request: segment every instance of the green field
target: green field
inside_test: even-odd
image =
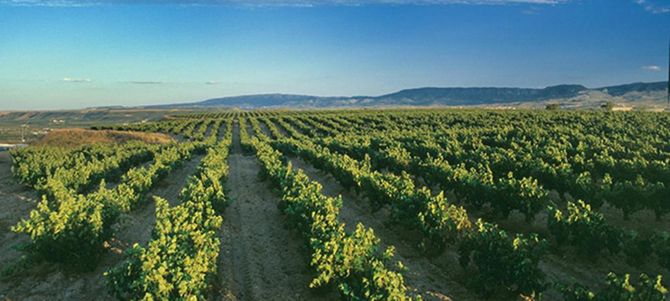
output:
[[[34,141],[38,139],[51,129],[70,128],[87,128],[96,125],[113,125],[135,123],[146,121],[156,121],[175,114],[182,114],[192,112],[194,110],[160,110],[138,109],[89,109],[91,110],[55,111],[14,111],[0,112],[0,143],[20,143],[23,130],[23,137],[29,142]]]
[[[66,146],[30,146],[2,154],[0,161],[2,194],[0,246],[0,297],[9,300],[35,299],[104,300],[559,300],[571,301],[603,300],[667,300],[670,274],[670,113],[640,112],[416,109],[396,110],[145,112],[119,117],[118,113],[68,120],[64,126],[89,127],[98,130],[168,133],[174,140],[151,144],[143,140]],[[39,120],[58,119],[47,114]],[[20,116],[2,118],[16,122]]]

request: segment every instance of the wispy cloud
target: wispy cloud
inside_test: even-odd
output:
[[[146,85],[161,85],[166,83],[162,81],[125,81],[127,82],[122,82],[125,83],[129,84]]]
[[[62,82],[73,83],[90,83],[91,81],[91,79],[81,78],[74,78],[66,77],[61,80]]]
[[[95,6],[103,4],[103,2],[84,0],[0,0],[0,5],[21,6],[31,6],[54,7],[80,7]],[[114,1],[104,1],[112,3]]]
[[[661,1],[649,0],[634,0],[634,2],[640,5],[647,11],[655,14],[659,14],[670,13],[670,4],[666,1],[665,0],[665,4],[660,4]]]
[[[656,65],[649,65],[647,66],[642,66],[641,69],[648,71],[655,72],[659,72],[661,71],[661,67]]]
[[[207,85],[218,85],[222,83],[218,81],[217,81],[208,81],[204,83]]]
[[[0,0],[0,5],[27,6],[68,7],[81,7],[120,4],[154,4],[156,5],[167,4],[191,6],[215,6],[224,5],[247,6],[261,7],[266,6],[282,6],[301,7],[324,6],[338,6],[383,5],[448,5],[452,4],[471,5],[494,5],[523,4],[552,5],[564,3],[571,0],[181,0],[183,1],[175,0]]]
[[[529,15],[536,15],[540,14],[540,10],[541,11],[538,7],[532,6],[528,8],[521,11],[522,14]]]

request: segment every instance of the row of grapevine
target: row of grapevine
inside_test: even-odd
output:
[[[532,220],[545,206],[548,200],[548,192],[539,185],[537,180],[530,177],[516,178],[511,171],[504,177],[495,178],[491,170],[485,167],[478,169],[471,168],[467,169],[464,165],[452,166],[440,157],[420,160],[407,153],[405,149],[397,145],[375,148],[369,144],[352,146],[357,152],[350,151],[349,147],[342,144],[342,141],[347,141],[345,137],[339,136],[335,138],[326,138],[324,144],[349,154],[358,155],[357,159],[361,159],[365,156],[371,156],[377,166],[390,166],[397,170],[407,171],[414,174],[421,175],[430,185],[440,185],[443,190],[455,192],[459,199],[467,201],[473,207],[479,208],[488,203],[495,212],[506,218],[512,210],[517,210],[525,215],[527,220]],[[311,125],[316,127],[320,123],[314,123]],[[326,128],[319,131],[327,131]]]
[[[32,239],[31,249],[37,254],[53,261],[62,261],[75,264],[85,268],[90,268],[97,260],[103,249],[103,242],[112,235],[110,228],[120,213],[129,211],[135,205],[142,200],[143,196],[158,180],[166,175],[196,150],[201,149],[202,145],[192,143],[164,146],[155,154],[153,163],[148,167],[137,167],[129,170],[122,178],[120,184],[112,188],[108,188],[104,180],[100,184],[98,190],[87,195],[79,194],[63,185],[54,186],[51,192],[53,198],[48,198],[44,194],[36,209],[30,213],[29,218],[21,220],[12,230],[18,233],[28,234]]]
[[[577,251],[592,258],[600,255],[602,250],[606,250],[615,255],[621,253],[626,256],[628,262],[634,265],[654,259],[648,255],[657,254],[662,266],[669,268],[662,260],[668,254],[666,250],[670,247],[666,239],[667,233],[661,233],[643,235],[631,230],[627,231],[607,225],[600,213],[590,211],[592,206],[582,203],[568,202],[567,206],[569,214],[565,215],[553,205],[549,210],[548,229],[557,242],[557,246],[575,246]],[[444,160],[434,160],[430,162],[422,162],[414,158],[401,147],[371,147],[377,143],[364,144],[347,141],[340,136],[334,138],[322,138],[319,142],[343,153],[350,154],[360,157],[371,155],[376,166],[382,166],[400,171],[408,170],[415,175],[420,175],[430,183],[440,184],[443,189],[451,189],[459,195],[468,195],[474,199],[486,197],[486,192],[471,186],[477,181],[466,181],[471,187],[459,185],[459,181],[448,181],[440,182],[439,179],[453,179],[452,175],[459,177],[471,177],[473,173],[469,174],[465,171],[457,172],[437,172],[440,168],[450,170],[448,164],[440,164]],[[515,197],[515,193],[491,198],[495,200],[491,207],[504,214],[508,214],[511,209],[516,209],[523,213],[532,210],[530,215],[534,215],[545,207],[543,200],[528,201],[529,197],[540,195],[531,190],[525,189],[520,197]],[[510,200],[524,205],[520,208],[514,208]],[[482,203],[476,203],[471,207],[476,208],[481,207]],[[430,175],[438,175],[431,179]],[[510,181],[516,181],[510,176]],[[521,183],[526,180],[522,178]]]
[[[186,185],[182,190],[179,197],[183,203],[171,208],[166,201],[157,197],[156,222],[151,241],[144,247],[137,244],[125,251],[125,260],[118,266],[106,273],[110,289],[118,298],[132,300],[202,300],[206,298],[211,278],[216,273],[220,242],[217,234],[222,223],[221,213],[226,203],[226,198],[223,185],[228,173],[227,157],[232,139],[231,123],[228,123],[228,130],[224,138],[214,146],[209,148],[196,173],[190,177]]]
[[[311,266],[315,268],[318,275],[311,283],[309,287],[321,287],[332,283],[336,284],[342,296],[348,300],[410,300],[402,275],[398,272],[398,268],[388,268],[393,254],[393,249],[380,250],[379,240],[371,229],[367,229],[359,223],[353,233],[346,233],[344,226],[337,218],[341,204],[341,198],[330,198],[323,195],[319,184],[310,180],[301,170],[294,171],[290,164],[284,164],[281,159],[282,155],[271,147],[263,138],[253,137],[248,142],[262,164],[264,172],[282,192],[282,202],[279,206],[305,238],[312,252]]]
[[[448,203],[442,193],[435,196],[426,188],[417,188],[407,173],[399,176],[371,170],[369,161],[359,162],[345,155],[334,154],[325,148],[313,144],[307,140],[298,141],[290,138],[279,140],[275,142],[280,149],[303,156],[318,168],[328,171],[345,187],[355,187],[379,207],[387,203],[391,210],[391,218],[398,223],[407,223],[412,227],[419,229],[424,233],[422,248],[429,253],[441,253],[449,241],[458,244],[461,263],[465,268],[471,264],[480,271],[473,278],[472,283],[481,294],[488,294],[500,289],[509,289],[514,293],[535,294],[543,291],[543,277],[538,265],[546,243],[535,235],[526,236],[518,234],[512,237],[494,225],[479,221],[473,226],[465,209]]]
[[[354,186],[363,192],[371,200],[378,203],[386,201],[390,202],[392,218],[397,222],[414,221],[409,224],[422,230],[424,234],[423,246],[424,250],[435,253],[441,252],[449,241],[458,243],[461,263],[464,267],[472,263],[480,272],[473,277],[472,285],[481,293],[486,295],[502,288],[514,288],[515,292],[529,294],[540,293],[544,287],[543,277],[537,265],[546,244],[535,235],[527,237],[520,235],[510,238],[506,232],[499,230],[497,226],[479,221],[473,227],[467,214],[464,209],[447,203],[443,195],[432,196],[427,188],[416,189],[411,179],[405,174],[398,176],[371,171],[369,161],[360,163],[345,155],[332,154],[328,149],[313,144],[307,140],[281,139],[275,142],[281,148],[294,153],[301,154],[317,167],[329,171],[346,187]]]
[[[470,256],[461,256],[464,265],[474,258],[479,257],[482,262],[491,257],[500,257],[504,254],[516,254],[518,257],[507,262],[506,265],[513,266],[515,262],[520,263],[524,262],[527,264],[537,263],[541,258],[541,254],[546,248],[546,242],[541,241],[537,237],[532,235],[524,241],[515,239],[514,247],[522,246],[522,248],[518,249],[511,248],[513,245],[507,244],[510,249],[504,252],[506,244],[497,244],[495,242],[501,242],[506,240],[507,234],[503,231],[498,230],[496,226],[482,222],[477,223],[479,230],[476,235],[464,238],[461,242],[459,247],[460,253],[473,254]],[[505,282],[505,278],[511,278],[511,274],[504,275],[504,269],[498,269],[486,270],[487,266],[480,266],[479,269],[484,278],[473,281],[474,284],[480,284],[480,286],[476,286],[478,291],[485,292],[498,281],[501,287],[510,284]],[[542,275],[537,268],[535,269],[536,275],[528,274],[524,285],[530,288],[543,288]],[[635,251],[642,251],[647,249],[634,247],[631,245],[624,249],[629,258],[643,258],[644,253]],[[339,179],[336,172],[332,173],[342,182],[346,185],[348,179],[357,179],[355,172],[346,172],[346,168],[339,166],[340,172],[344,172]],[[668,249],[667,243],[668,239],[656,239],[657,243],[654,244],[659,251],[659,258],[667,254],[662,251]],[[312,162],[319,168],[319,164],[328,166],[328,158],[323,156],[319,157],[312,157]],[[615,243],[624,244],[633,244],[640,245],[640,241],[631,238],[627,240],[619,239]],[[300,134],[291,129],[289,125],[280,123],[287,131],[295,136],[305,138]],[[352,166],[352,163],[341,163],[349,161],[347,156],[341,156],[340,165],[347,166]],[[598,245],[603,240],[595,241],[580,237],[583,241]],[[564,228],[571,229],[585,229],[585,226],[577,227],[570,225]],[[445,243],[433,237],[427,241],[438,243]],[[520,265],[516,267],[521,270],[528,269]],[[597,231],[599,227],[594,227],[588,231]],[[286,143],[284,139],[277,142],[278,144]],[[307,126],[303,126],[302,131],[308,131]],[[518,281],[517,285],[522,286],[523,281]],[[392,204],[392,213],[396,211]],[[405,208],[401,208],[405,212],[409,211]],[[324,131],[327,129],[323,128],[319,131]],[[363,166],[371,164],[362,163]],[[481,250],[487,250],[488,252],[481,252]],[[405,200],[411,199],[405,196]],[[527,252],[523,253],[524,247]],[[496,240],[491,238],[497,236]],[[497,247],[491,249],[492,245]],[[311,154],[307,154],[308,159]],[[370,158],[365,158],[368,162]],[[552,220],[548,221],[551,225]],[[336,165],[339,163],[330,163]],[[305,143],[304,139],[301,143]]]
[[[543,186],[587,200],[598,207],[604,199],[623,211],[625,218],[637,211],[647,208],[654,211],[659,217],[669,211],[670,207],[666,201],[670,180],[670,156],[655,142],[644,144],[638,135],[632,142],[628,136],[633,135],[626,132],[626,137],[614,136],[596,136],[590,128],[579,128],[581,132],[557,126],[566,122],[556,122],[552,119],[542,120],[555,130],[550,132],[540,127],[527,124],[517,126],[489,127],[478,126],[449,129],[441,128],[436,120],[409,121],[402,119],[387,117],[382,118],[366,117],[368,121],[377,121],[372,125],[359,125],[358,131],[369,132],[371,127],[383,128],[383,136],[373,136],[373,140],[392,141],[408,149],[414,155],[424,158],[442,156],[444,160],[454,166],[462,164],[468,169],[483,167],[497,178],[503,178],[511,171],[521,177],[532,177],[538,179]],[[657,134],[647,133],[652,142]],[[632,126],[616,130],[629,131]],[[478,116],[473,120],[487,122]],[[633,195],[637,196],[637,201],[630,201]],[[531,119],[524,116],[524,123]],[[327,118],[318,118],[319,123]],[[569,119],[579,124],[580,120]],[[456,121],[447,119],[451,124]]]
[[[69,149],[49,146],[21,148],[12,150],[12,173],[22,184],[31,186],[40,191],[48,191],[48,182],[53,179],[61,182],[65,186],[78,192],[103,179],[112,179],[119,176],[124,169],[142,162],[150,160],[153,152],[160,146],[137,142],[131,142],[117,146],[101,145],[88,146],[75,149]]]
[[[212,112],[208,110],[208,111],[201,113],[176,114],[171,114],[167,117],[177,119],[227,119],[231,118],[234,119],[239,113],[238,111],[226,110],[221,111],[217,112]]]
[[[579,284],[564,285],[560,285],[559,288],[565,301],[661,301],[665,300],[669,290],[663,286],[661,276],[657,276],[654,280],[644,273],[639,275],[639,280],[637,285],[631,283],[630,275],[626,274],[622,277],[614,273],[607,274],[606,285],[602,290],[595,292],[591,289]]]
[[[625,256],[628,263],[632,265],[639,265],[652,259],[651,255],[656,254],[661,266],[670,269],[670,234],[666,232],[657,232],[650,235],[642,235],[635,231],[609,225],[602,214],[591,209],[591,206],[580,200],[576,202],[568,202],[566,211],[560,210],[554,205],[549,206],[548,211],[547,227],[551,235],[556,241],[558,248],[565,246],[573,246],[581,254],[590,258],[594,258],[606,251],[614,255],[621,253]]]
[[[549,210],[548,228],[560,247],[566,245],[575,246],[580,253],[593,257],[598,256],[605,248],[613,254],[624,253],[629,262],[636,264],[650,259],[649,254],[656,253],[660,259],[667,255],[663,250],[668,248],[667,243],[663,238],[668,234],[641,235],[634,231],[625,231],[607,225],[601,215],[591,211],[590,206],[585,204],[578,206],[574,203],[568,202],[569,215],[564,216],[553,206]],[[441,164],[434,164],[444,160],[436,160],[426,163],[416,159],[401,147],[373,147],[374,142],[365,144],[345,140],[341,135],[334,138],[324,138],[316,141],[321,144],[345,154],[352,154],[356,157],[361,158],[369,154],[372,158],[373,166],[389,168],[398,171],[406,170],[417,176],[423,176],[425,180],[427,175],[435,174],[435,169],[439,169]],[[525,205],[518,211],[533,210],[531,216],[543,209],[545,203],[539,200],[532,202],[527,201],[529,196],[538,195],[531,190],[526,190],[524,197],[515,198],[513,194],[496,200],[492,207],[505,214],[514,208],[506,200],[516,200]],[[439,178],[451,178],[448,172],[444,172],[436,176],[437,181],[427,181],[434,184],[441,184],[443,189],[452,188],[457,194],[461,191],[470,195],[475,199],[487,196],[481,190],[471,189],[447,181],[440,183]],[[470,176],[465,171],[455,173],[461,177]],[[482,204],[476,202],[472,208],[479,208]],[[467,181],[471,186],[473,181]],[[510,177],[511,182],[515,180]]]
[[[167,121],[152,122],[118,126],[94,127],[92,129],[107,129],[127,131],[157,132],[181,136],[185,139],[195,141],[202,141],[208,138],[213,137],[212,133],[218,132],[219,126],[229,118],[220,118],[216,119],[179,119]],[[210,135],[206,134],[208,130],[210,130]]]

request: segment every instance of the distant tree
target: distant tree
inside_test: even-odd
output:
[[[612,111],[614,107],[615,106],[613,102],[609,101],[601,105],[601,108],[607,111]]]
[[[556,103],[551,103],[553,104],[547,104],[545,108],[547,110],[559,110],[561,108],[560,104]]]

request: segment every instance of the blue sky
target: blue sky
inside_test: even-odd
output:
[[[213,97],[262,93],[289,93],[319,95],[379,95],[407,88],[427,86],[505,86],[538,87],[566,83],[577,83],[592,87],[640,81],[661,81],[667,77],[668,44],[670,37],[670,0],[355,0],[212,0],[124,0],[0,0],[0,110],[37,109],[64,109],[111,105],[135,105],[194,101]]]

